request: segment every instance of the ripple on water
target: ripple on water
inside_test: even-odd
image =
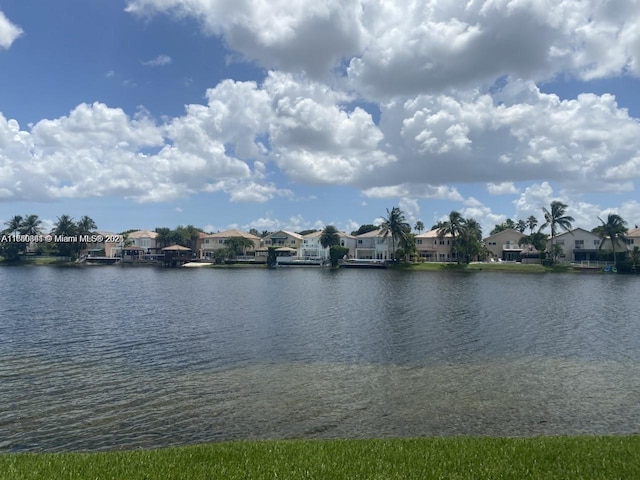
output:
[[[0,288],[11,308],[0,315],[0,451],[44,451],[143,448],[236,439],[452,435],[532,435],[586,433],[635,433],[639,430],[640,337],[634,302],[640,292],[637,279],[562,275],[455,275],[426,273],[301,270],[273,271],[159,271],[143,269],[67,269],[56,279],[56,269],[12,269],[12,282],[1,282],[6,269],[0,269]],[[70,283],[86,285],[82,294],[61,287]],[[35,280],[41,275],[49,281],[45,286]],[[28,301],[19,294],[30,286]]]

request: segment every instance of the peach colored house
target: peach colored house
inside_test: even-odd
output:
[[[435,262],[452,262],[457,260],[451,250],[452,246],[452,237],[449,233],[441,238],[438,235],[438,229],[434,229],[415,236],[416,248],[422,261]]]

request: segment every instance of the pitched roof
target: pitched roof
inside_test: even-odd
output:
[[[292,237],[300,240],[304,239],[302,238],[304,237],[294,232],[292,232],[284,230],[280,230],[278,231],[273,233],[268,236],[271,237],[277,236],[277,234],[284,234],[290,237]]]
[[[228,238],[239,237],[246,238],[252,240],[260,240],[260,238],[252,234],[235,229],[230,229],[224,231],[206,235],[206,238]]]
[[[416,239],[434,238],[438,238],[438,229],[433,229],[415,236]],[[445,235],[444,234],[443,238],[450,238],[453,236],[449,233]]]
[[[158,233],[153,231],[145,230],[138,230],[128,234],[128,238],[130,239],[149,238],[155,239],[158,235]]]

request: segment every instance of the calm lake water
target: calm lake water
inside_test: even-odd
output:
[[[207,269],[2,267],[0,279],[0,452],[130,449],[243,439],[480,435],[626,434],[640,432],[640,278],[619,275],[462,273],[305,269]]]

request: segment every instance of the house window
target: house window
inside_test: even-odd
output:
[[[218,242],[220,244],[224,244],[224,240],[223,239],[219,239]]]
[[[575,240],[575,248],[584,248],[584,240]]]
[[[626,239],[626,243],[629,245],[633,245],[634,243],[634,239]]]
[[[205,244],[209,244],[209,239],[205,239]]]
[[[422,245],[422,239],[418,239],[417,241],[416,239],[416,244],[421,245]]]
[[[593,242],[594,246],[598,246],[600,244],[600,240],[594,240]]]
[[[363,241],[359,239],[358,242],[358,244],[362,244],[363,242]]]
[[[295,244],[295,240],[291,240],[290,242],[293,246]]]

